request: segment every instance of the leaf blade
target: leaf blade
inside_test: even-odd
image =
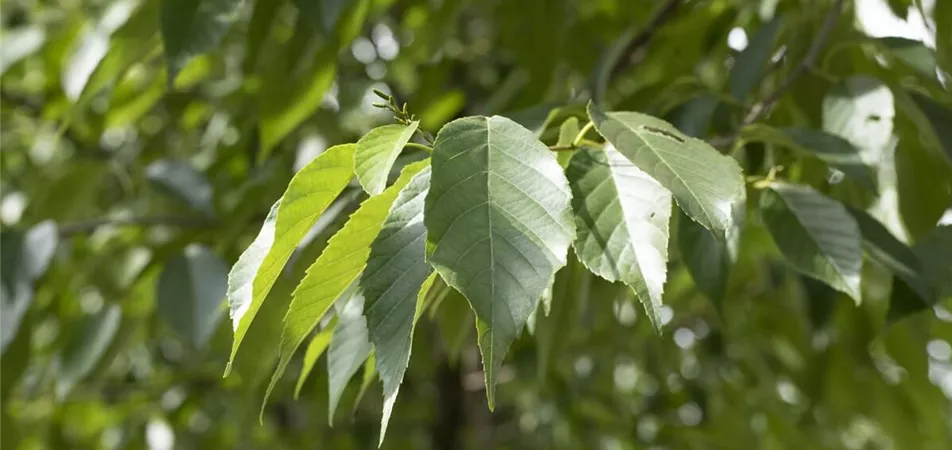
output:
[[[354,167],[357,178],[366,192],[371,195],[376,195],[384,190],[389,173],[397,157],[416,131],[419,125],[419,121],[413,121],[409,125],[395,124],[385,125],[373,129],[358,140],[355,154]]]

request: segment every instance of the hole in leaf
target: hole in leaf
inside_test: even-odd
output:
[[[874,114],[870,115],[869,115],[867,119],[869,121],[873,121],[877,122],[881,120],[881,116]]]
[[[666,130],[659,128],[645,125],[642,128],[648,131],[665,136],[671,139],[675,140],[680,143],[682,143],[685,141],[682,138]]]

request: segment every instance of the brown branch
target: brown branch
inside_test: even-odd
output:
[[[60,236],[66,237],[78,234],[84,234],[93,232],[102,227],[108,226],[123,227],[135,227],[168,226],[183,228],[202,228],[209,227],[214,225],[214,221],[204,217],[196,216],[152,216],[148,217],[108,218],[102,218],[79,222],[63,224],[59,227],[59,232]]]
[[[637,65],[641,59],[640,55],[642,49],[648,45],[654,37],[660,27],[670,20],[681,5],[682,0],[668,0],[649,21],[642,30],[637,33],[622,53],[622,56],[610,72],[609,80],[613,79]]]

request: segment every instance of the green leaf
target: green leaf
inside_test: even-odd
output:
[[[552,364],[568,339],[568,335],[578,322],[580,315],[581,305],[589,300],[592,276],[591,272],[582,265],[574,252],[568,256],[567,263],[557,276],[551,289],[552,295],[552,308],[549,314],[536,317],[535,334],[537,344],[536,351],[538,360],[537,375],[540,381],[544,380]]]
[[[383,384],[384,409],[380,435],[381,443],[386,432],[388,421],[409,361],[415,317],[426,291],[423,285],[431,275],[432,268],[426,261],[426,229],[423,222],[424,202],[430,183],[431,173],[430,168],[425,168],[415,175],[400,192],[390,209],[389,213],[372,245],[366,268],[358,282],[366,301],[365,309],[371,341],[374,345],[376,354],[376,369]]]
[[[329,425],[333,425],[334,415],[343,391],[350,380],[371,354],[372,346],[369,340],[367,325],[364,315],[364,298],[357,288],[355,283],[350,290],[349,297],[341,298],[347,300],[338,310],[338,324],[333,333],[328,351],[329,396],[328,407],[328,415]]]
[[[281,276],[276,282],[268,294],[246,332],[244,342],[239,351],[232,359],[232,372],[229,376],[238,378],[246,392],[258,392],[258,386],[271,375],[277,355],[274,350],[280,343],[281,331],[283,327],[283,320],[291,300],[291,294],[296,280],[291,276]]]
[[[434,148],[431,187],[426,199],[424,220],[428,234],[427,249],[429,260],[447,283],[462,293],[476,312],[489,406],[493,409],[496,376],[509,345],[517,337],[544,290],[549,286],[556,271],[564,265],[568,246],[575,234],[568,184],[554,156],[530,131],[503,116],[463,118],[449,123],[438,134]]]
[[[474,316],[472,310],[469,306],[465,297],[455,289],[449,288],[446,296],[440,303],[440,307],[436,314],[436,320],[447,356],[449,363],[455,365],[458,361],[463,345],[473,330]]]
[[[570,117],[561,124],[559,131],[558,139],[556,145],[559,147],[568,147],[572,145],[575,138],[580,132],[579,120],[575,117]],[[559,151],[557,157],[560,167],[567,168],[575,151]]]
[[[720,240],[710,232],[686,216],[682,212],[678,221],[678,244],[681,258],[699,291],[711,299],[719,309],[722,305],[726,293],[728,280],[730,276],[731,267],[737,258],[736,239]]]
[[[909,282],[897,273],[897,278],[902,281],[894,283],[889,309],[887,313],[887,320],[892,323],[908,316],[930,308],[938,302],[946,301],[952,297],[952,263],[948,257],[952,252],[952,226],[946,225],[941,225],[935,228],[913,247],[913,252],[921,264],[924,279],[928,284],[929,292],[933,294],[932,302],[924,301],[921,292],[922,288],[918,285]]]
[[[909,95],[925,116],[928,124],[934,136],[935,143],[939,150],[944,152],[947,162],[952,163],[952,129],[949,125],[952,121],[952,110],[945,106],[924,95],[913,92]],[[917,123],[922,129],[926,125]]]
[[[110,304],[105,306],[96,314],[86,317],[58,356],[60,369],[56,386],[56,393],[59,398],[65,397],[76,383],[80,381],[90,373],[105,353],[119,328],[122,317],[121,308],[115,304]]]
[[[203,349],[215,331],[224,311],[221,304],[226,299],[228,268],[214,252],[200,244],[191,244],[185,248],[183,253],[172,258],[164,267],[157,284],[157,304],[158,312],[171,327],[197,349]]]
[[[294,353],[325,315],[337,299],[344,295],[364,269],[371,251],[371,246],[387,216],[390,208],[399,193],[415,174],[428,166],[430,160],[424,160],[406,166],[396,182],[379,195],[367,199],[340,230],[331,238],[321,255],[307,270],[306,274],[292,294],[292,301],[286,316],[278,353],[279,359],[277,367],[272,377],[263,402],[266,403],[274,386],[284,373]],[[342,317],[337,328],[342,326]]]
[[[321,215],[352,179],[352,160],[356,145],[351,144],[332,147],[321,154],[294,175],[282,197],[274,204],[257,237],[241,256],[229,274],[228,286],[228,297],[232,322],[235,335],[229,362],[230,366],[250,324],[268,293],[300,241],[316,222]]]
[[[330,344],[332,336],[337,325],[337,318],[335,317],[314,336],[306,349],[301,370],[296,385],[293,398],[297,399],[306,380],[320,356],[323,354]]]
[[[669,234],[668,227],[671,211],[671,193],[657,182],[635,166],[609,144],[603,149],[584,148],[576,153],[567,171],[567,175],[573,194],[572,204],[575,215],[577,234],[573,247],[581,262],[595,274],[609,281],[620,281],[629,286],[641,302],[656,332],[660,333],[662,327],[661,312],[663,287],[667,276],[667,250]]]
[[[745,188],[741,169],[735,160],[719,153],[705,142],[685,135],[667,122],[647,115],[634,112],[604,112],[589,103],[589,114],[599,133],[615,146],[620,153],[671,192],[679,205],[692,219],[719,236],[724,236],[733,224],[732,206],[744,196]]]
[[[773,181],[761,194],[761,212],[764,223],[780,251],[793,267],[804,274],[823,282],[837,290],[846,293],[858,304],[861,300],[860,281],[862,265],[862,252],[860,231],[855,221],[843,205],[817,192],[810,187]]]
[[[891,271],[909,286],[923,302],[930,305],[935,302],[935,297],[928,282],[923,276],[923,269],[918,258],[910,248],[896,238],[878,221],[864,211],[848,207],[848,211],[856,221],[863,238],[863,246],[868,255],[875,261]]]
[[[888,49],[889,54],[916,71],[920,75],[932,80],[936,80],[936,56],[933,50],[926,46],[922,41],[898,37],[885,37],[876,39],[876,42],[886,49]]]
[[[30,279],[24,264],[24,256],[25,238],[23,233],[13,230],[2,230],[0,234],[0,265],[6,269],[0,271],[0,322],[0,352],[4,352],[16,336],[21,321],[32,303],[34,294]]]
[[[396,124],[386,125],[372,129],[358,141],[355,154],[354,167],[357,178],[365,191],[371,195],[377,195],[383,191],[392,167],[398,156],[417,130],[419,122],[415,121],[408,125]]]
[[[158,46],[157,31],[157,24],[159,16],[159,1],[145,1],[133,14],[126,23],[111,35],[109,43],[109,50],[93,71],[76,101],[76,106],[83,107],[98,93],[122,76],[131,65],[146,58]]]
[[[952,75],[952,5],[948,2],[938,1],[934,3],[933,16],[935,27],[936,57],[938,62],[938,66],[948,75]]]
[[[767,65],[775,51],[776,38],[781,24],[780,17],[776,15],[773,19],[763,25],[752,36],[747,47],[738,54],[731,69],[728,85],[728,91],[733,98],[741,103],[745,102],[752,92],[759,86]]]
[[[356,411],[363,397],[369,389],[373,382],[376,374],[375,365],[376,357],[373,349],[364,363],[363,368],[361,382],[351,410],[352,417]],[[382,444],[382,436],[380,441]]]
[[[214,207],[212,203],[213,192],[211,186],[203,173],[199,172],[187,162],[168,159],[164,159],[155,162],[146,167],[146,178],[163,190],[182,200],[193,209],[209,216],[214,215]]]
[[[879,80],[866,76],[851,76],[832,88],[823,98],[822,111],[823,130],[846,139],[861,151],[864,161],[874,165],[881,162],[884,150],[889,146],[892,139],[895,110],[892,91]]]
[[[787,128],[779,129],[760,124],[753,124],[744,128],[742,135],[745,140],[764,142],[794,149],[815,156],[871,189],[876,190],[877,186],[876,175],[873,169],[864,162],[860,150],[845,139],[835,135],[812,129],[804,128]]]
[[[173,84],[177,75],[192,58],[215,49],[231,24],[237,20],[242,4],[242,0],[162,0],[161,28],[168,68],[168,84]]]

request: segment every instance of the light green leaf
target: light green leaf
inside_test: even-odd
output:
[[[415,317],[426,291],[423,284],[431,276],[432,268],[426,261],[426,229],[423,222],[424,202],[430,183],[431,173],[430,168],[425,168],[415,175],[400,192],[390,209],[389,213],[372,245],[366,268],[358,282],[366,301],[365,309],[371,341],[374,345],[376,354],[376,369],[383,384],[384,409],[380,435],[381,443],[385,434],[391,410],[395,401],[409,361]]]
[[[163,159],[153,163],[146,167],[146,178],[163,190],[179,198],[195,210],[210,216],[214,214],[214,207],[212,203],[213,192],[211,186],[203,173],[199,172],[187,162],[168,159]]]
[[[381,126],[371,130],[358,141],[356,148],[354,164],[356,176],[366,192],[372,195],[376,195],[383,191],[392,167],[398,156],[417,130],[419,122],[414,120],[410,125],[394,124]]]
[[[595,274],[609,281],[620,281],[629,286],[641,302],[656,332],[660,333],[662,328],[661,313],[663,287],[666,280],[667,249],[669,236],[668,227],[671,211],[671,193],[629,161],[611,145],[607,144],[604,149],[585,148],[576,153],[567,171],[567,175],[573,194],[572,204],[575,215],[577,234],[573,247],[581,262]]]
[[[328,351],[329,396],[328,407],[328,415],[329,425],[333,425],[334,415],[343,391],[350,380],[371,354],[372,346],[369,340],[367,325],[364,315],[364,298],[357,288],[355,283],[349,291],[350,298],[338,309],[338,324],[333,333]]]
[[[320,257],[308,268],[305,276],[292,294],[292,301],[286,316],[279,352],[279,361],[268,387],[263,403],[267,402],[273,388],[284,373],[294,353],[325,315],[337,299],[342,297],[363,271],[371,251],[371,246],[387,216],[390,208],[399,193],[415,174],[428,166],[430,160],[424,160],[406,166],[396,182],[379,195],[367,199],[349,219],[342,229],[331,238]],[[343,325],[340,319],[338,329]]]
[[[182,254],[176,256],[166,263],[157,283],[157,304],[158,312],[171,327],[197,349],[203,349],[216,329],[218,324],[224,313],[222,302],[226,299],[228,268],[214,252],[200,244],[189,244]]]
[[[75,384],[83,379],[93,370],[108,348],[120,326],[122,315],[121,308],[115,304],[110,304],[104,306],[99,312],[84,319],[75,333],[58,356],[60,366],[58,378],[56,385],[56,393],[59,398],[63,398],[72,388]]]
[[[767,65],[775,51],[776,39],[781,22],[780,17],[776,16],[762,26],[752,35],[748,46],[738,54],[731,69],[728,85],[728,91],[734,99],[743,103],[761,82]]]
[[[168,84],[173,84],[178,73],[192,58],[215,48],[233,22],[238,18],[242,4],[242,0],[162,0],[161,28],[168,68]]]
[[[741,169],[737,162],[728,156],[722,155],[705,142],[685,135],[667,122],[647,115],[634,112],[603,112],[590,103],[589,114],[599,133],[615,146],[620,153],[671,192],[679,205],[691,218],[719,236],[724,236],[733,225],[732,206],[744,196],[745,188]]]
[[[556,145],[563,148],[571,146],[574,140],[580,131],[579,120],[575,117],[570,117],[564,121],[560,127],[557,143]],[[557,155],[557,159],[561,167],[567,168],[575,151],[570,151],[560,150]]]
[[[351,144],[332,147],[324,152],[303,168],[293,177],[282,197],[275,203],[255,240],[241,256],[229,274],[228,295],[232,323],[235,334],[229,364],[233,359],[252,320],[299,242],[327,208],[352,179],[352,160],[356,145]]]
[[[301,371],[294,392],[294,398],[297,399],[306,380],[320,356],[323,354],[330,344],[332,336],[337,325],[337,318],[335,317],[314,336],[306,349]]]
[[[511,342],[517,337],[544,290],[549,286],[556,271],[564,265],[568,246],[575,234],[568,184],[554,156],[529,130],[506,118],[481,116],[461,119],[448,123],[438,134],[434,148],[431,187],[426,199],[424,220],[428,234],[427,249],[429,260],[448,284],[458,290],[468,299],[478,318],[479,344],[482,353],[489,406],[493,409],[496,376]]]
[[[773,182],[761,194],[761,211],[764,223],[780,251],[795,269],[849,295],[857,304],[861,301],[860,281],[862,265],[861,235],[858,226],[842,204],[825,196],[806,186],[777,182]]]
[[[844,138],[817,130],[805,128],[787,128],[779,129],[760,124],[753,124],[744,128],[742,135],[745,140],[765,142],[790,148],[815,156],[835,168],[869,188],[875,190],[877,186],[876,175],[872,167],[868,166],[863,160],[860,149],[854,146]]]

